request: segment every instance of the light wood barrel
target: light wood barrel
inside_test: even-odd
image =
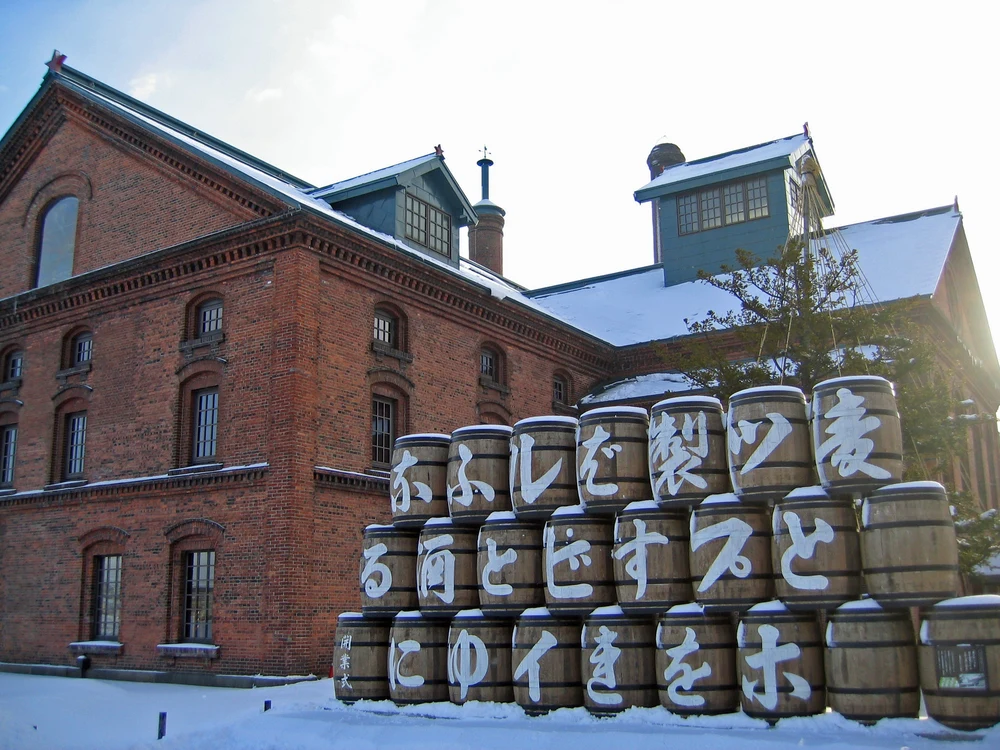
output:
[[[695,599],[710,613],[725,611],[741,612],[756,604],[773,598],[773,583],[771,561],[770,519],[766,507],[742,503],[733,493],[707,497],[692,513],[690,523],[690,567]]]
[[[727,457],[725,422],[722,404],[718,399],[702,396],[687,396],[662,400],[652,407],[649,431],[649,464],[654,498],[664,510],[685,509],[698,503],[707,496],[730,491]]]
[[[449,515],[457,525],[478,526],[494,511],[512,511],[509,471],[511,428],[503,425],[476,425],[457,429],[452,434],[448,457],[447,484],[447,498]]]
[[[954,525],[944,487],[934,482],[913,482],[886,486],[873,492],[865,498],[862,508],[861,548],[865,584],[870,595],[885,607],[905,607],[928,606],[945,599],[954,597],[959,588],[958,551]]]
[[[427,519],[448,516],[447,482],[448,455],[451,439],[447,434],[430,434],[415,434],[399,437],[395,441],[391,459],[390,484],[390,496],[394,526],[418,530]]]
[[[360,567],[360,593],[363,613],[367,617],[393,617],[400,611],[412,609],[418,606],[416,583],[417,533],[397,528],[393,525],[370,525],[364,529]]]
[[[391,622],[384,620],[373,620],[355,612],[345,612],[338,616],[334,657],[334,690],[336,698],[348,704],[358,700],[381,700],[389,698],[389,685],[387,675],[387,657]]]
[[[633,502],[617,514],[614,526],[614,546],[612,554],[618,606],[628,615],[657,614],[676,604],[691,601],[693,597],[689,559],[689,528],[687,514],[683,512],[665,512],[652,500]]]
[[[772,565],[774,572],[776,596],[791,610],[832,609],[847,601],[858,599],[861,591],[861,568],[860,545],[856,514],[850,497],[833,499],[819,486],[795,489],[775,506],[772,513]]]
[[[970,730],[991,727],[1000,722],[1000,595],[979,595],[952,599],[940,603],[923,612],[918,651],[919,674],[928,715],[951,729]]]
[[[825,712],[823,645],[814,613],[792,612],[777,600],[754,606],[742,617],[737,630],[738,664],[741,686],[741,703],[744,712],[750,716],[774,723],[783,717],[812,715]],[[768,665],[771,660],[778,661],[772,673]]]
[[[735,493],[746,502],[766,502],[776,500],[796,488],[814,484],[814,465],[804,392],[796,388],[785,386],[767,386],[739,391],[730,398],[727,419],[727,434],[730,480]]]
[[[448,640],[449,645],[448,668],[449,694],[452,703],[462,704],[468,701],[480,701],[500,703],[513,703],[513,693],[511,663],[512,622],[485,616],[480,609],[459,611],[451,622]]]
[[[543,580],[545,584],[545,603],[552,615],[560,617],[584,617],[597,607],[613,604],[616,596],[611,557],[613,525],[610,520],[586,515],[581,505],[557,509],[545,525],[543,533]]]
[[[525,419],[515,423],[510,443],[510,481],[513,509],[519,518],[540,522],[547,520],[556,508],[579,504],[576,477],[576,434],[579,424],[574,417],[544,416]]]
[[[581,625],[579,621],[556,618],[545,608],[533,608],[524,611],[518,620],[512,635],[512,672],[515,702],[529,715],[540,715],[559,708],[583,706],[581,678]]]
[[[390,698],[398,705],[443,701],[449,700],[447,672],[448,660],[448,622],[424,618],[419,611],[400,612],[394,619],[390,637],[388,667]]]
[[[577,446],[576,469],[579,498],[589,514],[612,516],[631,502],[650,498],[650,481],[648,463],[648,415],[644,408],[621,406],[593,409],[581,415]]]
[[[476,565],[476,552],[477,530],[455,527],[448,518],[428,520],[420,533],[417,550],[417,596],[420,610],[427,618],[452,618],[459,610],[476,608],[479,603],[478,583]]]
[[[612,715],[634,706],[651,707],[658,705],[654,659],[654,624],[650,618],[628,617],[617,605],[595,609],[585,620],[581,635],[581,678],[584,686],[583,697],[584,705],[590,713],[597,715]]]
[[[909,612],[901,610],[885,610],[872,599],[847,602],[828,614],[825,636],[825,669],[829,707],[847,718],[866,724],[874,723],[883,718],[917,718],[920,700],[915,637]]]
[[[542,576],[542,526],[521,520],[510,512],[498,512],[490,515],[479,530],[477,563],[480,609],[489,616],[515,618],[525,609],[544,605],[544,584]]]
[[[816,465],[821,485],[835,493],[863,493],[885,485],[902,481],[903,458],[901,425],[892,384],[884,378],[872,376],[839,377],[821,382],[814,387],[812,403],[813,433]]]
[[[740,689],[737,679],[737,653],[735,628],[728,614],[709,615],[697,603],[675,605],[660,617],[655,636],[656,653],[655,662],[660,703],[671,712],[682,715],[705,715],[731,713],[739,709]]]

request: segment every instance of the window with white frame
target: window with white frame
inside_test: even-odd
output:
[[[410,239],[437,252],[447,256],[451,254],[452,230],[452,224],[450,215],[419,199],[407,193],[405,199],[405,224],[406,236]]]

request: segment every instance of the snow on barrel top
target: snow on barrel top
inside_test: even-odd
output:
[[[392,529],[396,527],[390,524],[370,524],[366,526],[363,531]]]
[[[574,506],[563,506],[558,508],[552,513],[552,517],[561,516],[585,516],[585,508],[581,505],[576,505]]]
[[[624,512],[634,512],[650,510],[655,511],[660,509],[659,506],[655,500],[642,500],[638,501],[634,501],[625,506]]]
[[[439,433],[416,433],[398,437],[396,442],[402,441],[419,440],[441,440],[450,441],[450,435]]]
[[[525,418],[515,423],[514,429],[533,424],[562,424],[575,427],[578,423],[577,419],[573,417],[553,415],[548,416],[538,416]]]
[[[503,425],[472,425],[459,428],[453,431],[451,435],[452,439],[471,433],[494,433],[498,435],[510,436],[513,432],[513,428]]]
[[[485,523],[494,523],[516,521],[517,517],[515,513],[511,511],[494,511],[487,516]]]
[[[452,519],[449,517],[436,517],[427,520],[424,524],[424,528],[430,527],[441,526],[452,526]]]
[[[614,406],[612,407],[601,407],[589,410],[584,413],[581,418],[604,415],[604,414],[611,415],[632,414],[648,416],[647,412],[644,408],[628,406]]]
[[[706,396],[682,396],[680,397],[674,397],[662,400],[654,404],[652,408],[654,411],[661,407],[672,406],[701,406],[722,409],[722,402],[717,398]]]
[[[750,396],[765,395],[773,395],[780,393],[804,397],[803,392],[798,388],[790,386],[773,385],[775,386],[761,386],[744,389],[735,393],[730,396],[730,402],[737,398],[742,399]]]
[[[1000,595],[987,594],[983,594],[947,599],[939,602],[933,605],[934,608],[961,607],[995,607],[1000,608]]]
[[[828,493],[821,486],[815,485],[814,486],[800,487],[794,489],[784,496],[784,500],[791,500],[807,498],[828,497]]]
[[[675,605],[669,608],[666,613],[669,616],[694,615],[704,615],[704,606],[696,602],[689,602]]]

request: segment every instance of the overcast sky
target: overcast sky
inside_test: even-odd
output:
[[[506,209],[505,274],[522,285],[536,287],[648,264],[653,260],[650,209],[635,203],[632,193],[649,180],[644,158],[663,135],[694,159],[798,133],[807,120],[836,205],[834,223],[844,224],[949,204],[957,194],[995,334],[1000,334],[1000,295],[994,283],[1000,264],[989,221],[996,212],[999,161],[995,117],[998,66],[997,13],[990,3],[865,2],[789,3],[743,2],[497,2],[338,0],[173,0],[168,3],[102,0],[0,0],[0,131],[6,130],[37,89],[53,47],[68,55],[67,64],[319,186],[427,153],[440,142],[450,167],[473,202],[479,199],[478,151],[486,143],[495,161],[490,197]]]

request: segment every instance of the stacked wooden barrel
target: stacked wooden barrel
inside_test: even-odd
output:
[[[820,383],[809,402],[800,390],[782,386],[749,389],[732,395],[726,412],[715,398],[687,397],[662,400],[651,410],[607,406],[573,418],[548,416],[527,418],[511,427],[467,426],[451,433],[407,436],[396,441],[390,478],[393,524],[365,529],[361,568],[362,615],[344,613],[337,632],[336,696],[346,699],[389,697],[400,703],[424,700],[512,700],[532,714],[581,705],[597,715],[657,704],[680,715],[742,711],[770,722],[832,708],[859,722],[916,715],[918,668],[930,715],[955,728],[985,727],[1000,720],[1000,665],[993,652],[1000,641],[1000,600],[937,604],[957,594],[957,546],[944,488],[934,483],[901,483],[900,427],[889,383],[879,378],[854,377]],[[927,607],[918,650],[906,607]],[[352,657],[342,645],[352,642],[370,650]],[[371,668],[381,657],[387,669]]]

